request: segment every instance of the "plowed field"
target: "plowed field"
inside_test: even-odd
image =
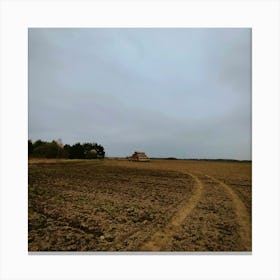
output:
[[[236,162],[220,162],[173,160],[153,160],[144,163],[105,159],[88,161],[54,160],[30,161],[28,173],[28,251],[112,251],[187,251],[218,251],[251,251],[251,163]]]

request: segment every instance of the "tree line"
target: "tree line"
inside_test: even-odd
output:
[[[95,143],[78,143],[71,145],[67,145],[69,144],[64,145],[60,140],[54,140],[50,142],[39,140],[32,142],[32,140],[28,140],[28,157],[51,158],[58,158],[81,159],[87,159],[104,158],[105,154],[105,151],[103,146],[99,144]]]

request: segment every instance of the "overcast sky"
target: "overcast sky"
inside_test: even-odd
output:
[[[187,28],[175,29],[94,29],[39,29],[29,29],[29,139],[53,140],[61,138],[63,143],[72,144],[79,142],[96,142],[104,146],[107,156],[128,156],[136,150],[144,151],[151,157],[208,158],[251,159],[251,29],[191,29]]]

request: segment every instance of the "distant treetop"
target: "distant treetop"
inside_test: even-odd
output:
[[[105,158],[105,150],[103,146],[99,144],[95,143],[76,143],[72,145],[67,144],[63,144],[61,139],[55,140],[51,142],[43,141],[39,139],[34,142],[28,140],[28,157],[51,158],[59,158],[80,159],[84,159]]]

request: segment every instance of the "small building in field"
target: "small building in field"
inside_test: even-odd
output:
[[[137,161],[146,162],[150,161],[150,160],[144,152],[135,151],[133,155],[127,158],[131,161]]]

